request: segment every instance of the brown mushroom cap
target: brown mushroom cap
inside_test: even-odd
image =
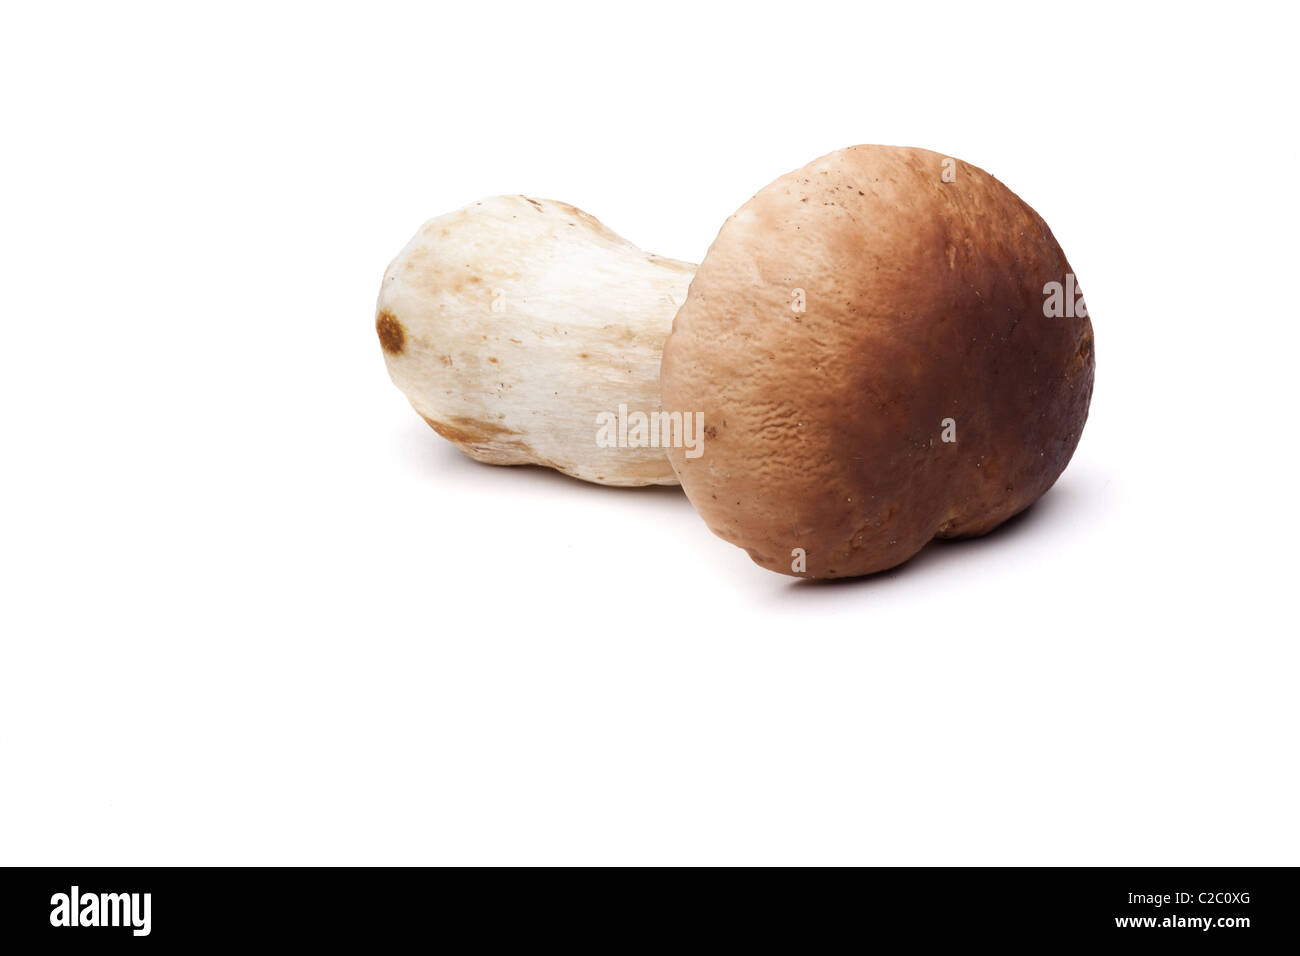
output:
[[[715,534],[741,547],[763,568],[806,577],[846,577],[872,573],[904,563],[933,538],[982,535],[1030,505],[1054,483],[1074,454],[1087,416],[1094,377],[1093,332],[1071,268],[1045,222],[1003,184],[977,167],[922,149],[859,145],[834,152],[769,184],[725,223],[699,269],[666,343],[661,372],[663,409],[703,415],[705,440],[698,458],[671,447],[668,455],[687,495]],[[807,570],[797,570],[801,548]]]

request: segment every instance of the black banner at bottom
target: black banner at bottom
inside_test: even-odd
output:
[[[835,870],[817,876],[740,874],[602,877],[594,888],[577,872],[567,879],[518,875],[511,889],[501,875],[424,869],[317,869],[237,868],[87,869],[0,869],[0,947],[19,953],[11,944],[78,949],[281,942],[348,948],[445,941],[451,931],[488,945],[526,939],[539,944],[734,944],[752,938],[766,945],[812,946],[900,939],[924,942],[1210,946],[1216,949],[1293,948],[1298,936],[1295,869],[895,869]]]

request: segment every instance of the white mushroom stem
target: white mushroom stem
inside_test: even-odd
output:
[[[426,222],[386,271],[378,301],[376,324],[391,378],[430,427],[475,459],[494,464],[541,464],[587,481],[613,485],[678,484],[663,447],[627,439],[623,429],[612,444],[600,425],[620,413],[654,415],[659,411],[659,369],[663,346],[696,266],[642,252],[581,210],[561,202],[499,195]]]

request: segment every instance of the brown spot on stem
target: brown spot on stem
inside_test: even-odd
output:
[[[376,329],[382,349],[389,354],[400,354],[404,349],[406,336],[404,328],[394,315],[387,311],[380,311],[376,323]]]

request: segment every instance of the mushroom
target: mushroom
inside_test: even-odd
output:
[[[678,483],[662,447],[636,425],[659,414],[659,367],[663,343],[693,274],[694,265],[642,252],[578,208],[561,202],[498,195],[426,222],[385,272],[377,304],[376,329],[391,378],[430,427],[474,459],[494,464],[541,464],[590,482],[627,486]]]
[[[698,458],[668,449],[684,490],[712,530],[770,570],[814,579],[875,573],[907,561],[931,539],[983,535],[1037,500],[1060,476],[1078,444],[1088,412],[1094,376],[1093,332],[1074,273],[1044,220],[1005,186],[977,167],[922,149],[859,145],[834,152],[767,185],[726,222],[700,265],[665,347],[661,377],[664,408],[704,414],[706,441]]]

